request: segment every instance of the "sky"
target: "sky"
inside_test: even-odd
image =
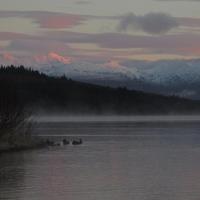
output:
[[[139,60],[148,61],[182,59],[195,59],[200,57],[200,0],[96,0],[14,0],[0,0],[0,58],[1,64],[11,64],[31,66],[37,66],[45,64],[51,64],[57,62],[69,65],[69,64],[85,62],[99,64],[112,69],[120,68],[121,64],[131,60]]]

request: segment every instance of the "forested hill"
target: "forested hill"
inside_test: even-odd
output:
[[[55,112],[78,113],[112,114],[183,114],[200,113],[200,102],[174,97],[169,97],[132,90],[132,91],[122,88],[117,89],[78,82],[68,79],[65,77],[51,77],[33,70],[24,68],[23,66],[17,67],[11,66],[5,67],[1,66],[0,69],[0,87],[1,93],[0,104],[6,101],[10,102],[14,101],[27,106],[35,111]]]

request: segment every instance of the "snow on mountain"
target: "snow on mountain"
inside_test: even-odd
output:
[[[40,69],[40,71],[41,71],[50,75],[54,75],[59,76],[65,75],[70,78],[74,79],[85,80],[83,79],[92,80],[96,79],[99,80],[109,79],[112,80],[121,80],[133,78],[138,78],[136,77],[137,73],[137,69],[131,68],[133,69],[128,69],[127,67],[123,66],[121,66],[117,68],[113,68],[105,65],[101,63],[80,62],[77,63],[65,64],[57,62],[53,62],[55,63],[51,63],[51,65],[42,65]]]
[[[145,81],[154,83],[166,85],[167,84],[177,84],[177,81],[192,83],[200,81],[200,59],[195,59],[197,60],[164,60],[152,62],[137,62],[131,61],[133,62],[123,63],[129,68],[133,67],[137,69],[139,74],[141,79],[142,77]]]
[[[120,67],[113,68],[101,63],[82,62],[67,64],[56,62],[46,65],[41,65],[41,71],[46,73],[50,75],[55,75],[59,76],[64,74],[68,77],[72,78],[89,79],[111,79],[116,80],[133,79],[144,80],[148,82],[159,84],[177,84],[177,81],[192,83],[199,82],[200,80],[200,59],[194,60],[164,60],[152,62],[138,61],[128,61],[121,63]]]
[[[143,80],[144,81],[142,90],[153,92],[160,93],[167,95],[175,95],[183,97],[191,98],[196,99],[200,99],[200,59],[192,59],[190,60],[165,60],[150,62],[142,62],[144,61],[138,62],[130,61],[123,64],[129,68],[133,67],[137,69],[140,76],[139,80]]]
[[[103,84],[107,84],[111,86],[125,86],[131,89],[141,89],[146,91],[162,93],[163,94],[173,94],[186,97],[196,98],[200,98],[200,59],[192,59],[190,60],[173,60],[147,61],[126,61],[119,63],[104,63],[84,62],[80,62],[65,64],[58,62],[54,62],[50,64],[41,66],[41,71],[50,75],[60,76],[65,74],[68,77],[77,80],[85,81],[93,83]]]

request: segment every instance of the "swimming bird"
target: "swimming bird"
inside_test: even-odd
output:
[[[82,139],[78,139],[80,140],[74,140],[72,141],[72,145],[78,145],[82,144]]]
[[[67,141],[69,140],[63,139],[62,143],[63,141],[63,145],[67,145],[71,142]]]

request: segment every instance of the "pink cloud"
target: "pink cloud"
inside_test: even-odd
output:
[[[36,63],[44,64],[45,63],[57,62],[65,64],[71,64],[72,62],[72,57],[64,56],[59,55],[59,54],[54,52],[50,52],[50,53],[47,54],[49,55],[40,55],[34,56],[34,59]]]
[[[8,52],[4,52],[2,56],[4,60],[10,62],[14,62],[16,59],[12,54]]]
[[[0,58],[1,62],[0,64],[10,65],[13,64],[18,65],[22,64],[20,62],[24,63],[25,59],[24,61],[24,57],[21,59],[15,55],[10,52],[3,52],[1,53],[0,54]]]
[[[60,62],[64,64],[70,64],[72,62],[72,58],[68,57],[64,56],[66,57],[56,54],[58,53],[50,52],[48,55],[49,60],[52,61],[50,60],[55,61],[56,61]]]
[[[112,60],[110,60],[104,64],[104,66],[110,68],[114,69],[118,69],[122,67],[122,66],[119,61],[111,59]]]
[[[57,29],[70,28],[74,26],[76,26],[80,24],[84,21],[88,19],[87,16],[77,15],[73,14],[61,13],[57,12],[39,11],[0,11],[0,16],[1,18],[16,17],[28,18],[33,20],[33,22],[39,24],[40,27],[42,28],[53,29]]]
[[[36,23],[40,24],[40,28],[55,29],[70,28],[77,25],[80,25],[84,19],[84,18],[77,15],[73,15],[65,14],[67,15],[62,14],[64,15],[51,15],[47,17],[48,16],[44,16],[34,17],[37,19],[36,22]]]
[[[71,64],[74,59],[75,58],[73,58],[69,56],[63,56],[59,54],[54,52],[50,52],[47,54],[30,55],[26,54],[22,55],[18,53],[5,52],[1,52],[0,55],[1,64],[10,65],[10,64],[19,65],[24,64],[22,65],[33,66],[38,66],[38,64],[45,64],[58,63],[67,64]]]

